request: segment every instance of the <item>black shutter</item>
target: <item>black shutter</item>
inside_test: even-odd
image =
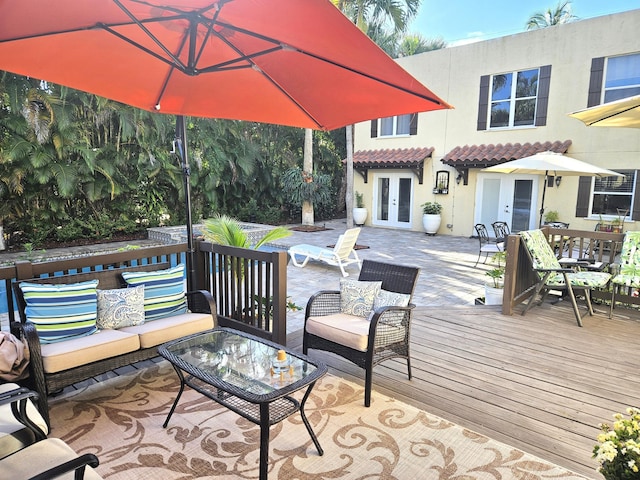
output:
[[[371,121],[371,138],[377,138],[378,134],[377,135],[378,120],[376,119],[372,120]]]
[[[480,77],[480,83],[479,102],[478,107],[477,130],[487,130],[487,121],[489,98],[489,94],[490,76],[486,75]]]
[[[605,57],[600,57],[598,58],[593,58],[591,68],[589,86],[587,103],[587,107],[598,105],[601,103],[603,80]]]
[[[550,87],[551,65],[549,65],[540,67],[539,71],[538,88],[538,93],[536,113],[535,126],[545,126],[546,122],[548,106],[549,93]]]
[[[634,194],[634,201],[632,207],[631,216],[632,220],[640,220],[640,182],[638,176],[640,172],[636,170],[635,175],[636,173],[636,184]]]
[[[588,176],[580,176],[579,181],[576,208],[576,217],[588,217],[589,212],[591,193],[592,177]]]
[[[410,124],[410,135],[417,135],[418,121],[418,113],[415,113],[411,115]]]

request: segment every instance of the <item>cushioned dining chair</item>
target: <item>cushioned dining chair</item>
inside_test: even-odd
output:
[[[486,263],[488,256],[504,250],[504,241],[498,242],[492,241],[488,233],[487,229],[485,225],[480,223],[475,225],[474,227],[477,236],[479,240],[479,249],[478,258],[474,267],[479,263],[480,258],[483,253],[485,254],[485,258],[483,263]]]
[[[310,348],[334,353],[354,363],[365,370],[365,406],[370,406],[371,398],[373,366],[392,358],[406,359],[409,379],[411,378],[410,348],[409,344],[412,310],[415,306],[410,303],[419,273],[419,268],[364,260],[358,280],[341,279],[340,291],[322,291],[313,295],[307,303],[303,336],[303,351],[306,355]]]
[[[612,278],[611,299],[609,318],[612,317],[615,301],[615,297],[616,291],[622,288],[632,289],[640,288],[640,231],[629,231],[625,233],[617,272]]]
[[[536,302],[537,295],[541,294],[540,304],[543,302],[550,290],[566,290],[571,301],[578,325],[582,327],[582,317],[576,301],[575,291],[582,291],[587,307],[587,313],[593,316],[593,310],[591,302],[591,290],[596,288],[601,289],[607,286],[611,278],[610,273],[591,271],[579,271],[580,261],[571,268],[563,268],[561,265],[542,230],[536,229],[519,233],[534,269],[539,279],[531,296],[522,314],[523,316]]]

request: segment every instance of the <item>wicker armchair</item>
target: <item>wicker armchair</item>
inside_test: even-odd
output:
[[[344,321],[345,314],[341,314],[341,293],[337,291],[322,291],[313,295],[307,304],[303,337],[303,351],[306,355],[309,349],[323,350],[337,354],[354,363],[365,370],[365,406],[370,406],[371,398],[373,366],[391,358],[406,358],[409,380],[411,377],[410,348],[409,343],[412,311],[415,306],[409,302],[408,306],[382,306],[372,311],[367,318],[357,317]],[[382,281],[382,290],[407,295],[410,302],[416,283],[419,272],[418,268],[364,260],[358,281]],[[316,332],[310,334],[308,327],[321,324],[322,337]]]

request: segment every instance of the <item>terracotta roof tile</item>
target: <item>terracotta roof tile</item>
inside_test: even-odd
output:
[[[433,146],[423,148],[395,149],[368,150],[355,152],[353,161],[355,167],[384,167],[391,168],[396,167],[400,168],[404,167],[417,166],[423,164],[425,159],[431,156],[434,150]]]
[[[569,140],[563,141],[526,143],[521,144],[517,143],[474,145],[455,148],[445,155],[442,160],[443,163],[454,167],[479,167],[483,168],[526,157],[540,152],[549,151],[565,154],[573,141]]]

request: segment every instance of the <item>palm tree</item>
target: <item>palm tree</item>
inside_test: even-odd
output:
[[[561,24],[569,23],[579,18],[571,13],[571,1],[567,0],[563,2],[559,2],[553,10],[550,8],[543,12],[534,13],[529,19],[526,25],[528,30],[539,29]]]
[[[396,33],[404,32],[411,21],[416,15],[422,0],[403,0],[392,2],[381,0],[332,0],[334,4],[366,34],[370,34],[368,27],[372,26],[372,32],[379,31],[389,25]],[[346,198],[347,228],[353,228],[353,125],[348,125],[346,129],[346,148],[347,152],[346,171]]]

